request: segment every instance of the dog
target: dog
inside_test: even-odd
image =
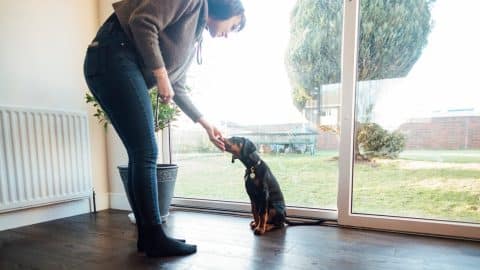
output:
[[[254,220],[250,222],[250,226],[256,235],[262,235],[266,232],[289,225],[318,225],[328,220],[321,220],[310,222],[292,222],[287,217],[284,197],[279,184],[266,162],[262,160],[256,151],[256,146],[248,138],[240,137],[224,138],[225,150],[232,154],[232,164],[238,158],[246,168],[244,177],[246,190],[251,202],[251,209]]]

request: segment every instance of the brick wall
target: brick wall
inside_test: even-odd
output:
[[[402,124],[398,130],[407,136],[406,149],[480,149],[480,116],[463,116],[461,117],[441,117],[420,119],[416,119],[410,122]]]
[[[398,130],[407,136],[406,146],[405,150],[412,149],[480,149],[480,116],[463,116],[459,117],[440,117],[419,119],[415,119],[410,122],[405,123],[400,126]],[[339,148],[339,137],[329,132],[323,132],[319,130],[319,134],[317,138],[317,149],[322,150],[334,150]]]

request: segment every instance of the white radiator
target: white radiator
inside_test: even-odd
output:
[[[85,113],[28,109],[0,106],[0,213],[9,211],[90,197],[92,191],[90,163],[88,127],[87,117]]]

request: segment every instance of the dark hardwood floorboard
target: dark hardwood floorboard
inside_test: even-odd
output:
[[[303,226],[286,228],[274,231],[261,237],[255,236],[249,228],[249,218],[224,215],[173,210],[166,227],[171,236],[185,238],[188,242],[198,244],[198,252],[192,256],[152,259],[136,252],[136,232],[134,226],[129,222],[126,211],[106,210],[95,215],[87,214],[0,232],[0,270],[33,269],[163,269],[269,269],[410,269],[434,270],[445,269],[480,269],[480,242],[436,238],[322,226]]]

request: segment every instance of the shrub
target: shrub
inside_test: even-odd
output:
[[[152,106],[154,120],[155,132],[162,130],[170,123],[176,120],[180,112],[178,108],[169,104],[165,104],[157,101],[157,97],[158,93],[156,88],[149,89],[149,94]],[[101,107],[98,103],[94,96],[87,92],[86,91],[85,98],[86,103],[91,103],[95,110],[93,116],[97,118],[100,124],[102,124],[106,128],[110,121],[110,120]],[[158,110],[156,109],[158,104]]]
[[[358,131],[357,136],[357,142],[359,146],[360,154],[368,158],[374,157],[393,158],[397,158],[400,152],[404,150],[406,137],[401,133],[396,131],[394,132],[389,132],[376,123],[367,123],[361,125]]]

